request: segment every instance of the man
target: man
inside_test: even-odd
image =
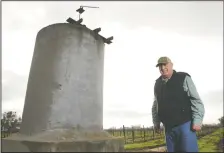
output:
[[[156,66],[160,68],[159,69],[161,75],[156,81],[154,88],[154,92],[155,98],[152,108],[152,114],[154,127],[156,132],[158,133],[160,129],[160,123],[162,122],[165,128],[166,142],[168,152],[174,152],[178,151],[185,152],[198,152],[198,148],[196,132],[200,130],[201,128],[204,115],[204,106],[202,102],[194,84],[189,74],[182,72],[176,72],[173,68],[173,64],[169,57],[160,57]]]

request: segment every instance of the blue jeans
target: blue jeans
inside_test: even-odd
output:
[[[198,148],[196,132],[192,131],[191,124],[191,122],[190,121],[173,128],[171,128],[165,127],[166,140],[167,150],[169,152],[198,152]]]

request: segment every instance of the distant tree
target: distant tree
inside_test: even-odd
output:
[[[18,118],[16,112],[10,111],[6,112],[5,112],[2,117],[1,122],[1,129],[4,130],[5,130],[11,133],[14,129],[16,129],[17,124],[18,126],[18,121],[21,122],[21,118],[22,117]]]
[[[224,116],[218,119],[222,127],[224,124]]]
[[[18,119],[19,124],[20,123],[22,122],[22,118],[20,116]]]

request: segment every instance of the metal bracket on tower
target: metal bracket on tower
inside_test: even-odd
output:
[[[77,21],[69,17],[66,21],[71,24],[76,24],[84,26],[87,28],[86,26],[81,24],[83,21],[82,17],[81,19],[81,14],[86,10],[82,9],[85,7],[90,8],[98,8],[100,7],[86,6],[80,6],[80,8],[75,11],[79,13],[79,20],[77,20]],[[97,28],[93,30],[89,29],[90,30],[97,34],[98,35],[103,39],[104,43],[105,43],[109,44],[113,42],[110,40],[113,40],[113,36],[112,36],[108,38],[106,38],[100,35],[99,33],[101,30],[101,28]]]
[[[84,20],[82,19],[78,19],[80,20],[76,21],[73,19],[69,17],[66,21],[69,23],[73,24],[77,23],[75,24],[82,24],[80,23]]]
[[[80,6],[80,8],[75,11],[78,12],[79,12],[79,20],[81,16],[81,14],[86,10],[83,9],[84,7],[89,8],[98,8],[100,7],[88,6]]]
[[[101,30],[101,28],[97,28],[93,30],[95,33],[99,33]]]

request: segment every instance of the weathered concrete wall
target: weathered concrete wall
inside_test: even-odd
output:
[[[36,40],[35,48],[32,61],[28,83],[23,114],[23,121],[21,127],[21,134],[30,135],[46,130],[59,128],[64,129],[74,127],[81,127],[87,130],[95,131],[102,130],[103,126],[103,74],[104,44],[101,38],[100,38],[91,31],[84,27],[65,23],[61,23],[48,26],[39,31]]]

